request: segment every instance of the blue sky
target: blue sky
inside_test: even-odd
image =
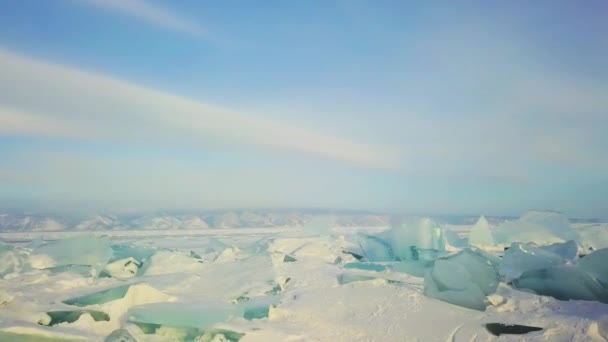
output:
[[[147,0],[23,0],[0,2],[0,205],[7,208],[67,211],[191,210],[230,207],[323,207],[365,209],[423,214],[519,214],[528,209],[554,209],[579,217],[608,217],[608,5],[603,1],[514,1],[498,3],[471,1],[443,3],[391,1],[165,1]]]

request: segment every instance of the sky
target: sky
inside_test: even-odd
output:
[[[608,218],[608,4],[604,1],[468,1],[456,2],[333,0],[288,1],[22,0],[0,2],[0,208],[68,212],[120,212],[233,208],[343,208],[419,214],[455,214],[518,215],[529,209],[559,210],[573,217]]]

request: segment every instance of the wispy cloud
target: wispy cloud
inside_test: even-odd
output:
[[[158,141],[188,143],[202,149],[208,148],[210,141],[234,145],[252,145],[271,150],[276,149],[350,163],[364,168],[395,168],[400,162],[400,154],[393,150],[323,134],[278,122],[233,111],[169,93],[140,86],[116,78],[37,60],[0,50],[0,123],[0,134],[32,135],[72,139],[92,139],[104,141]]]
[[[155,5],[151,2],[146,0],[80,0],[95,6],[111,10],[130,16],[157,26],[166,29],[195,36],[203,36],[207,33],[199,24],[192,22],[181,17],[167,9]]]

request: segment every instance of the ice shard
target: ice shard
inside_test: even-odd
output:
[[[550,245],[542,246],[540,247],[547,251],[554,253],[567,260],[573,260],[577,257],[579,248],[578,244],[574,240],[570,240],[563,243],[555,243]]]
[[[14,246],[4,243],[0,240],[0,277],[1,277],[7,274],[12,273],[20,269],[22,265],[22,261],[20,256],[15,250]]]
[[[579,260],[578,265],[580,268],[584,270],[603,284],[608,289],[608,247],[600,250],[595,251],[590,254]]]
[[[508,281],[518,277],[526,271],[545,268],[562,265],[566,263],[565,259],[559,255],[549,251],[531,243],[513,243],[509,249],[505,251],[499,270],[500,275]]]
[[[475,249],[465,249],[456,254],[436,260],[431,270],[426,273],[424,287],[424,294],[430,297],[436,298],[446,302],[476,310],[484,311],[486,307],[486,296],[496,291],[499,283],[499,278],[497,270],[497,260],[492,258],[488,258],[486,254],[479,250]]]
[[[442,230],[445,238],[445,243],[450,246],[458,248],[464,248],[466,247],[468,243],[466,239],[461,238],[457,233],[447,228]]]
[[[568,219],[562,214],[555,212],[530,211],[515,221],[509,221],[497,226],[494,230],[494,238],[497,243],[530,242],[542,245],[561,242],[565,242],[569,240],[580,241],[579,234],[571,226]]]
[[[43,255],[49,258],[44,268],[55,266],[70,265],[88,265],[94,267],[99,270],[104,267],[113,255],[110,239],[106,236],[101,237],[97,237],[93,235],[82,235],[78,236],[49,242],[36,248],[32,253],[38,255]]]
[[[410,219],[403,221],[398,220],[394,222],[389,230],[379,235],[380,238],[390,244],[393,252],[398,260],[405,260],[412,259],[412,247],[419,249],[445,251],[445,240],[442,228],[436,222],[429,218],[423,218],[421,219]]]
[[[558,266],[541,269],[537,269],[524,272],[520,277],[512,281],[512,285],[516,288],[530,290],[537,294],[554,297],[559,300],[577,300],[598,301],[604,303],[608,303],[608,290],[592,276],[580,268],[568,266]]]
[[[361,253],[366,260],[372,262],[380,262],[395,261],[395,256],[392,247],[389,242],[385,241],[378,237],[370,235],[361,234],[357,237],[357,241],[361,250]]]
[[[233,304],[217,301],[204,301],[184,303],[160,303],[143,305],[130,308],[128,312],[128,320],[134,323],[154,324],[165,326],[188,328],[200,328],[204,329],[218,323],[225,322],[231,317],[242,317],[249,319],[260,318],[265,311],[267,316],[269,306],[276,304],[279,300],[275,297],[265,297],[261,298],[254,298],[237,304]]]
[[[73,305],[83,307],[97,304],[101,304],[118,299],[123,298],[126,294],[128,290],[131,285],[125,285],[117,287],[108,289],[86,295],[81,296],[64,300],[63,303],[70,305]]]
[[[130,334],[128,330],[124,329],[118,329],[114,331],[104,339],[104,342],[137,342],[137,340]]]
[[[495,244],[494,238],[488,221],[485,216],[481,216],[477,221],[470,231],[468,241],[470,246],[490,246]]]

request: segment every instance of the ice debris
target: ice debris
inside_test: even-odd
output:
[[[119,329],[115,330],[109,335],[104,339],[104,342],[137,342],[137,340],[130,334],[128,330],[124,329]]]
[[[5,275],[19,270],[22,265],[22,261],[20,256],[12,245],[3,243],[4,242],[0,241],[0,277]]]
[[[486,296],[495,292],[499,283],[499,278],[497,270],[498,264],[498,260],[491,258],[485,253],[477,249],[465,249],[455,254],[441,258],[436,260],[432,268],[425,274],[424,290],[424,294],[430,297],[436,298],[453,304],[481,311],[485,310],[487,303]]]
[[[573,240],[578,242],[580,239],[579,235],[571,226],[568,219],[562,214],[555,212],[530,211],[515,221],[508,221],[496,227],[493,232],[494,239],[498,243],[530,242],[542,245]]]
[[[563,243],[555,243],[551,245],[541,246],[541,248],[547,251],[554,253],[567,260],[573,260],[578,256],[579,247],[577,243],[573,240],[569,240]]]
[[[569,266],[557,266],[547,268],[531,270],[524,272],[519,278],[512,280],[512,284],[515,288],[532,290],[536,294],[554,297],[559,300],[579,300],[598,301],[604,303],[608,303],[608,290],[595,278],[580,268]]]
[[[119,299],[125,297],[131,285],[125,285],[116,287],[96,292],[90,294],[64,300],[63,303],[70,305],[73,305],[83,307],[91,305],[100,304]]]
[[[410,219],[402,221],[398,220],[392,224],[390,229],[379,235],[381,239],[389,243],[395,256],[399,260],[403,260],[412,259],[412,247],[429,250],[445,251],[445,240],[442,228],[436,222],[429,218],[424,218],[420,219]]]
[[[578,261],[578,266],[594,277],[604,286],[608,289],[608,248],[595,251],[588,255]]]
[[[484,246],[491,246],[495,244],[494,238],[488,221],[485,216],[481,216],[477,221],[470,231],[468,241],[470,246],[475,246],[479,247]]]
[[[100,270],[104,267],[113,255],[110,239],[106,236],[101,237],[97,237],[93,235],[79,235],[81,236],[72,237],[60,240],[52,241],[40,246],[33,251],[33,255],[44,256],[46,263],[30,262],[33,268],[47,268],[55,266],[70,265],[88,265]]]
[[[532,243],[521,243],[517,242],[512,244],[509,249],[505,251],[502,261],[499,268],[500,275],[508,281],[518,277],[526,271],[545,268],[562,265],[566,263],[566,261],[563,257],[548,250],[540,247]]]

